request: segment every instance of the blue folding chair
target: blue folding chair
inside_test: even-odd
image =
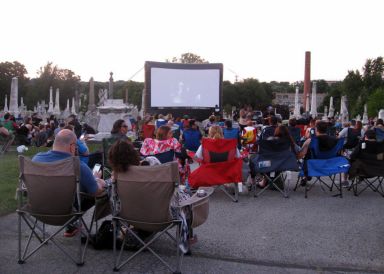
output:
[[[169,151],[153,155],[147,155],[149,156],[153,156],[157,158],[160,162],[162,164],[169,162],[171,162],[175,160],[175,154],[174,150],[169,150]]]
[[[254,197],[257,197],[263,193],[267,188],[274,188],[280,192],[285,198],[288,198],[290,178],[288,171],[299,171],[299,166],[295,155],[291,149],[291,144],[289,140],[279,139],[274,139],[270,140],[260,140],[258,153],[252,158],[250,164],[251,174],[256,175],[256,173],[262,175],[267,181],[267,185],[257,193],[255,186],[254,191]],[[278,180],[282,180],[283,184],[283,189],[277,185]]]
[[[342,197],[342,185],[334,183],[338,174],[339,176],[339,182],[341,182],[341,173],[348,173],[350,165],[348,160],[344,157],[339,155],[343,148],[344,142],[344,138],[338,139],[336,145],[332,149],[325,151],[320,150],[319,145],[319,139],[316,137],[312,137],[309,149],[311,153],[311,159],[305,159],[301,171],[299,172],[298,181],[295,188],[296,189],[298,184],[302,178],[309,176],[315,178],[313,182],[308,182],[305,186],[305,199],[309,195],[307,194],[314,185],[319,182],[322,190],[324,191],[324,185],[328,190],[332,191],[334,186],[340,192],[334,196]],[[322,177],[328,177],[331,181],[331,183],[327,183]]]
[[[376,140],[379,142],[384,141],[384,130],[383,130],[380,128],[375,128],[374,131],[375,129],[376,136]]]

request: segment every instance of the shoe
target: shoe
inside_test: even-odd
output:
[[[70,224],[65,228],[64,237],[72,237],[76,235],[81,229],[81,225],[77,222],[78,223],[74,223]]]
[[[303,178],[302,180],[301,178],[300,185],[301,186],[305,187],[307,184],[307,179]]]
[[[188,241],[189,245],[192,245],[198,242],[198,240],[197,235],[195,235],[193,236],[189,238],[188,237]]]
[[[341,187],[345,188],[349,188],[350,186],[350,184],[348,180],[344,180],[346,181],[343,181],[340,183]]]

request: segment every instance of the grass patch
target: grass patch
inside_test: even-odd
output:
[[[15,197],[15,192],[18,185],[19,170],[18,159],[18,154],[15,147],[10,148],[11,151],[4,154],[0,156],[0,216],[10,213],[15,211],[17,204]],[[46,151],[49,149],[41,147],[39,148],[33,147],[29,147],[29,150],[24,153],[25,156],[31,157],[38,152],[42,151]]]
[[[0,155],[0,216],[2,216],[15,211],[17,206],[17,201],[15,198],[15,192],[19,182],[18,180],[19,174],[18,154],[15,147],[10,147],[11,152],[8,152],[3,155]],[[29,147],[29,150],[24,153],[24,155],[29,157],[33,157],[36,153],[49,150],[49,148],[43,147]],[[95,151],[100,147],[97,145],[90,145],[89,148],[90,151]]]

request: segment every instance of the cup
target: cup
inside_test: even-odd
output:
[[[366,149],[366,143],[364,141],[361,145],[362,150],[363,149]]]
[[[197,196],[199,197],[203,197],[207,195],[206,191],[203,189],[199,189],[197,192]]]
[[[186,188],[186,186],[184,185],[179,185],[179,190],[183,192],[185,192]]]

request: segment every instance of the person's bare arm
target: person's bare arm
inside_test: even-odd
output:
[[[299,153],[298,154],[298,158],[300,159],[304,158],[307,153],[311,140],[312,139],[307,139],[304,143]]]

